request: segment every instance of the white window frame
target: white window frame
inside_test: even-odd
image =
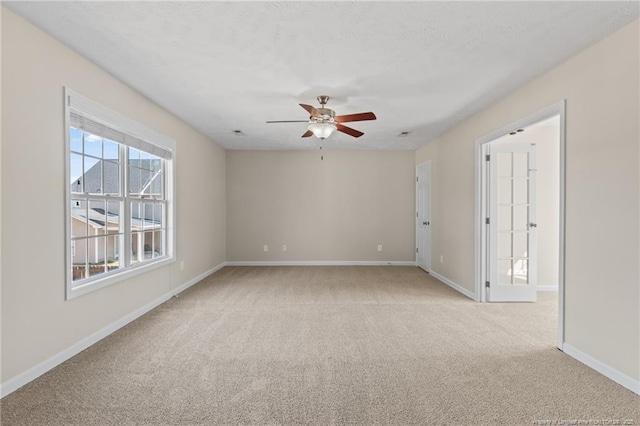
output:
[[[176,188],[175,176],[176,144],[173,140],[117,112],[107,108],[88,98],[66,87],[64,88],[65,140],[65,240],[66,301],[74,298],[160,267],[166,266],[174,262],[176,258],[175,218],[176,214],[175,192]],[[71,122],[70,113],[72,109],[86,116],[111,128],[134,137],[171,153],[171,158],[164,161],[165,167],[166,229],[166,252],[164,256],[137,264],[131,265],[125,265],[120,269],[101,274],[74,286],[72,266],[71,211],[70,205],[73,198],[71,191],[70,178],[70,128]],[[120,214],[120,222],[130,222],[124,220],[129,208],[125,207]],[[121,167],[126,169],[128,165],[121,156]],[[123,232],[131,234],[130,227]],[[125,246],[125,253],[131,248]],[[121,188],[126,188],[123,181]]]

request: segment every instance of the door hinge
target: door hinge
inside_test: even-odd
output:
[[[416,247],[416,253],[420,252],[419,251],[418,247],[417,249]]]
[[[419,182],[419,177],[416,177],[416,182]]]
[[[419,217],[419,212],[416,212],[416,217]]]
[[[490,218],[486,218],[485,223],[485,224],[489,225],[487,224],[490,224]]]
[[[488,281],[485,282],[485,287],[488,288],[490,288],[490,282]]]
[[[485,157],[486,161],[490,161],[490,156],[488,153]]]

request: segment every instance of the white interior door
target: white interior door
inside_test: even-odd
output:
[[[430,199],[430,162],[426,162],[418,166],[416,170],[417,177],[416,190],[416,265],[428,272],[431,268],[430,240],[431,236]]]
[[[492,302],[507,301],[535,301],[537,296],[536,286],[537,256],[535,161],[535,145],[501,142],[490,145],[489,178],[489,246],[488,265],[489,273],[488,300]]]

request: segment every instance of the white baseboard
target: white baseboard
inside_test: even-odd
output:
[[[624,387],[637,394],[640,395],[640,380],[635,379],[598,360],[565,342],[562,347],[563,352],[579,361],[600,373]]]
[[[536,290],[540,292],[558,292],[559,290],[559,286],[557,285],[538,285],[537,287],[536,285]]]
[[[433,271],[430,271],[429,274],[440,281],[461,293],[471,299],[477,301],[474,293],[465,288],[458,284],[439,274]]]
[[[0,399],[11,393],[35,379],[94,344],[143,315],[165,302],[175,295],[180,293],[225,266],[224,262],[172,290],[153,301],[143,306],[79,341],[68,348],[64,350],[18,375],[8,380],[0,385]]]
[[[415,261],[228,261],[224,264],[227,266],[415,266]]]
[[[226,266],[226,262],[224,262],[211,269],[197,276],[176,288],[173,292],[172,296],[180,293],[209,276]]]

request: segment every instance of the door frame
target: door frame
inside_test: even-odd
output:
[[[415,258],[416,266],[418,266],[418,260],[419,234],[418,229],[419,225],[418,214],[419,210],[418,201],[419,199],[418,194],[419,190],[418,173],[418,169],[422,167],[426,167],[427,182],[428,188],[428,215],[430,223],[431,221],[431,159],[416,165],[415,208],[416,212],[415,221],[415,242],[416,254]],[[427,241],[428,253],[426,272],[430,273],[432,268],[431,255],[431,232],[429,232],[429,237]],[[429,225],[429,231],[431,231],[431,225]]]
[[[559,176],[559,241],[558,316],[557,347],[563,351],[565,320],[564,316],[565,284],[565,229],[566,141],[566,99],[494,131],[476,140],[475,145],[475,272],[475,299],[480,302],[487,302],[486,288],[483,284],[487,281],[487,261],[485,248],[488,240],[486,231],[485,220],[487,216],[486,183],[487,170],[485,156],[488,152],[488,143],[520,128],[526,127],[555,116],[559,116],[560,125],[559,146],[560,171]]]

